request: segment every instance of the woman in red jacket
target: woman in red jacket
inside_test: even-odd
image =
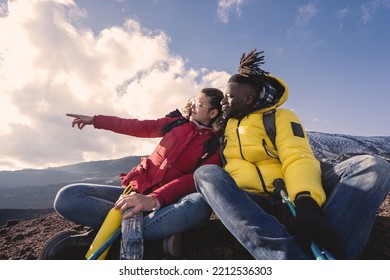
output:
[[[126,219],[140,211],[149,212],[144,218],[143,236],[145,240],[154,240],[164,238],[199,226],[206,222],[211,214],[211,210],[196,191],[194,184],[193,173],[198,166],[205,164],[214,164],[221,165],[219,146],[213,154],[205,154],[205,142],[214,140],[217,132],[216,125],[222,114],[220,103],[224,94],[219,90],[214,88],[203,88],[186,107],[189,111],[186,118],[178,114],[171,115],[155,120],[124,119],[111,116],[87,116],[75,114],[66,114],[73,118],[72,127],[76,126],[80,129],[92,124],[95,128],[109,130],[117,133],[146,138],[163,137],[149,158],[142,158],[141,163],[135,167],[127,174],[121,174],[122,187],[91,184],[74,184],[66,186],[59,191],[54,202],[54,208],[60,215],[73,222],[97,229],[100,227],[110,209],[114,206],[123,212],[129,208],[135,208],[129,213],[125,214],[122,218]],[[130,194],[120,198],[124,188],[130,184],[134,187]]]

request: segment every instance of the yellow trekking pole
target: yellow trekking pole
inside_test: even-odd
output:
[[[112,208],[108,213],[90,247],[85,256],[86,259],[91,260],[97,259],[100,260],[105,259],[113,241],[120,236],[121,232],[120,228],[122,220],[122,214],[120,210]],[[122,195],[122,197],[130,193],[133,187],[129,184],[125,189]]]

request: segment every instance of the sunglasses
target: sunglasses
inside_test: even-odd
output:
[[[193,98],[192,100],[191,98],[191,103],[195,110],[199,110],[199,108],[203,107],[207,107],[207,105],[203,104],[199,101]]]

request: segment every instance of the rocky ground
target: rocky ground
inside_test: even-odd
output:
[[[25,221],[8,221],[8,224],[0,227],[0,259],[5,260],[33,260],[38,259],[42,248],[49,239],[61,231],[72,229],[78,231],[87,230],[81,226],[65,220],[55,213],[49,213],[34,219]],[[249,259],[253,258],[247,252],[230,234],[224,227],[217,218],[212,218],[206,226],[200,229],[190,231],[184,234],[184,247],[183,254],[180,259],[216,259],[220,260],[231,259]],[[368,245],[361,259],[373,260],[382,259],[390,260],[390,193],[383,203],[378,212]],[[161,241],[145,242],[145,259],[166,259],[173,258],[163,254]]]

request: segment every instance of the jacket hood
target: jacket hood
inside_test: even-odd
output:
[[[271,75],[268,75],[269,79],[269,82],[274,89],[275,87],[276,93],[276,97],[270,107],[273,108],[279,107],[283,104],[285,103],[288,98],[288,87],[284,81],[279,78],[275,77]]]
[[[257,102],[249,113],[255,112],[256,111],[261,112],[265,112],[270,111],[280,106],[285,103],[288,97],[288,87],[284,81],[279,78],[275,77],[271,75],[267,75],[267,80],[264,85],[263,90],[260,94],[260,98],[258,102]]]
[[[263,90],[257,94],[259,94],[259,100],[254,104],[250,110],[243,115],[237,118],[241,119],[251,113],[256,112],[264,113],[275,109],[279,107],[285,103],[288,97],[288,87],[285,82],[281,79],[269,74],[263,80]]]

